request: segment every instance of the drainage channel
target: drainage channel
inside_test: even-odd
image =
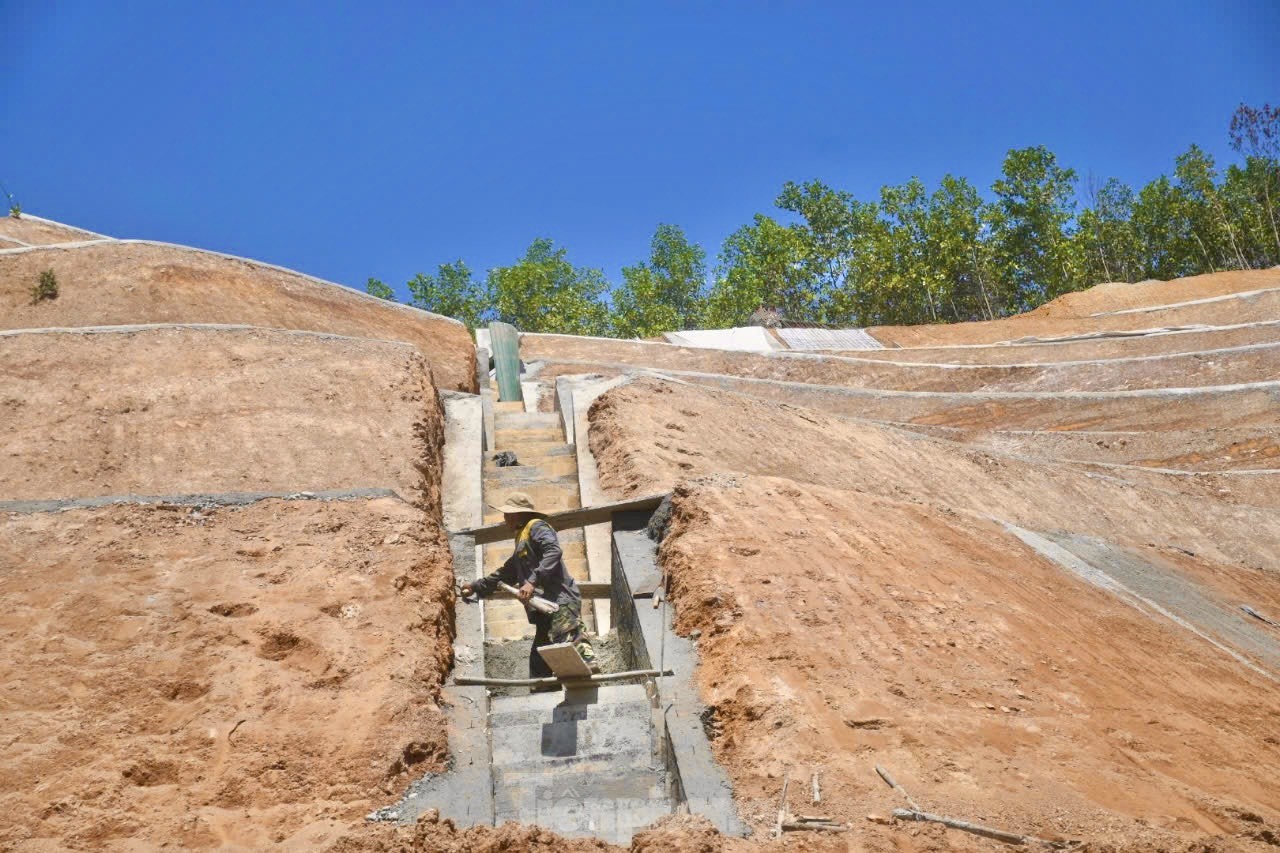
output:
[[[728,778],[715,762],[701,724],[703,709],[691,678],[697,655],[692,643],[674,633],[671,607],[652,604],[660,581],[655,542],[646,531],[654,507],[618,513],[596,512],[586,535],[578,522],[581,494],[597,494],[594,482],[575,483],[582,449],[573,445],[574,400],[586,410],[595,386],[585,380],[575,395],[560,395],[558,416],[521,411],[514,405],[461,394],[446,394],[445,524],[449,530],[475,530],[498,520],[482,506],[497,503],[507,490],[525,491],[563,517],[558,526],[569,569],[584,591],[584,621],[597,632],[607,672],[664,669],[672,674],[598,683],[568,682],[547,693],[465,683],[474,680],[521,676],[533,631],[517,601],[487,600],[482,605],[457,603],[454,677],[441,691],[450,729],[449,770],[416,780],[399,803],[375,811],[369,818],[411,823],[431,808],[460,825],[495,825],[508,821],[539,825],[567,836],[590,836],[622,844],[662,815],[686,811],[707,816],[723,833],[742,835],[747,830],[736,814]],[[476,545],[476,535],[450,535],[457,581],[466,582],[494,569],[510,552],[510,542]],[[487,458],[504,449],[515,453],[529,471],[499,473]],[[522,390],[539,395],[542,389],[529,382]],[[485,425],[487,404],[493,406],[489,428]],[[586,560],[589,539],[596,560]]]

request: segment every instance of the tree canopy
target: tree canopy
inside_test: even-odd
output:
[[[454,317],[474,326],[499,318],[527,331],[643,338],[686,328],[742,326],[758,308],[774,309],[787,320],[850,326],[944,322],[994,318],[1036,307],[1050,299],[1106,281],[1131,282],[1280,264],[1280,107],[1240,105],[1231,120],[1227,136],[1240,161],[1222,166],[1194,143],[1175,159],[1171,171],[1136,189],[1115,178],[1084,178],[1042,145],[1008,150],[999,176],[985,193],[964,177],[947,174],[933,187],[916,178],[883,187],[875,199],[862,199],[818,180],[784,183],[770,213],[758,213],[723,240],[714,269],[708,270],[706,252],[675,224],[659,224],[650,241],[648,258],[621,270],[621,282],[612,288],[602,270],[572,265],[565,248],[538,237],[513,265],[491,269],[480,283],[461,260],[439,266],[435,275],[420,274],[408,283],[411,304]],[[391,299],[391,288],[370,278],[368,292]]]

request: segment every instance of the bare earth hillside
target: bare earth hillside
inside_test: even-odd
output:
[[[706,707],[685,718],[732,783],[732,802],[751,837],[721,836],[704,815],[670,814],[632,837],[632,853],[998,850],[999,843],[935,824],[890,819],[907,800],[875,774],[887,767],[922,809],[1092,851],[1274,851],[1280,839],[1280,629],[1240,608],[1280,620],[1280,268],[1090,289],[1021,316],[985,323],[871,330],[887,349],[843,354],[752,354],[552,335],[523,335],[519,354],[542,405],[554,406],[559,377],[610,377],[617,383],[580,407],[573,446],[555,417],[499,402],[493,429],[526,448],[524,466],[501,472],[532,492],[554,485],[581,501],[673,493],[657,555],[676,632],[698,648],[676,685]],[[460,827],[423,800],[415,826],[365,821],[482,753],[495,760],[486,716],[464,739],[454,727],[466,700],[449,675],[465,629],[444,518],[481,517],[495,461],[445,455],[479,442],[488,399],[448,392],[477,392],[474,347],[464,326],[266,265],[180,247],[104,238],[40,219],[0,220],[0,643],[0,850],[266,849],[356,851],[622,851],[595,838],[563,838],[535,822]],[[791,814],[819,813],[848,824],[846,832],[797,831],[772,839],[785,778]],[[30,287],[47,268],[58,276],[58,298],[31,305]],[[560,760],[533,715],[526,721],[538,760]],[[639,692],[638,727],[669,713]],[[480,782],[460,796],[497,800]],[[808,792],[813,772],[823,780],[820,805]]]
[[[387,498],[353,502],[265,501],[245,507],[126,506],[7,516],[1,536],[7,560],[0,578],[3,701],[4,772],[0,790],[0,849],[201,848],[223,845],[259,849],[283,841],[298,849],[312,849],[360,818],[382,797],[424,770],[444,767],[447,747],[433,698],[448,657],[452,577],[439,531],[422,525],[420,512],[399,501]]]
[[[6,453],[0,457],[0,495],[12,500],[121,495],[388,488],[428,510],[439,513],[439,445],[443,441],[442,410],[424,358],[413,348],[402,344],[271,330],[169,327],[133,331],[0,333],[0,405],[7,414],[4,427]]]
[[[236,324],[313,331],[404,342],[414,345],[429,360],[439,388],[475,391],[474,351],[469,331],[456,321],[381,300],[286,270],[183,247],[128,241],[104,241],[69,247],[50,247],[0,252],[0,328],[19,329],[165,323],[203,323]],[[59,285],[58,299],[31,305],[28,290],[46,268],[55,271]]]

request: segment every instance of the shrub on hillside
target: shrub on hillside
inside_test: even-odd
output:
[[[30,288],[32,304],[34,305],[46,300],[53,300],[57,298],[59,293],[59,288],[55,273],[52,269],[47,269],[40,273],[38,282]]]

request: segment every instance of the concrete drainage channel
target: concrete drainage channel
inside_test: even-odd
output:
[[[563,690],[525,695],[495,695],[487,688],[456,683],[486,676],[484,608],[457,603],[454,679],[441,690],[450,728],[450,768],[414,782],[400,802],[372,813],[370,819],[411,823],[431,808],[462,826],[515,822],[535,824],[568,836],[591,836],[621,844],[663,815],[686,811],[706,816],[725,834],[744,835],[748,831],[737,815],[728,778],[714,760],[701,724],[703,709],[692,676],[697,654],[691,642],[674,634],[671,607],[653,605],[660,581],[655,542],[646,532],[652,508],[612,514],[612,523],[590,525],[587,539],[609,571],[607,588],[597,590],[597,612],[610,612],[614,653],[625,670],[668,670],[673,674],[611,682],[566,684]],[[483,520],[481,476],[486,440],[481,397],[446,394],[445,522],[449,530],[477,529]],[[585,408],[602,387],[585,379],[572,393],[558,395],[567,440],[585,440]],[[482,552],[470,535],[450,535],[456,576],[460,582],[477,578]],[[581,471],[583,498],[598,494],[592,465]],[[600,567],[593,562],[590,576],[599,577]]]

